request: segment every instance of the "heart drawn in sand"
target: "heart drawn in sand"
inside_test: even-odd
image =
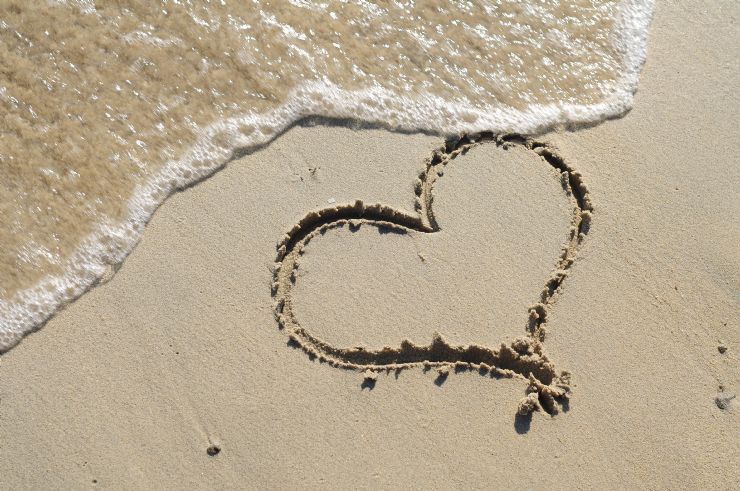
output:
[[[443,379],[450,370],[472,370],[496,378],[518,378],[527,382],[526,395],[519,404],[518,414],[526,415],[537,409],[555,415],[570,395],[569,373],[558,372],[544,352],[547,317],[562,289],[564,281],[589,228],[592,210],[588,192],[579,173],[573,169],[546,144],[518,136],[501,136],[485,133],[449,140],[428,158],[415,186],[417,214],[413,214],[381,204],[368,205],[360,201],[337,205],[308,213],[278,242],[272,294],[275,300],[275,316],[280,328],[287,333],[293,346],[299,347],[311,357],[336,367],[364,372],[367,385],[373,385],[379,371],[401,370],[413,367],[436,368]],[[421,346],[405,340],[399,347],[387,347],[376,350],[363,347],[339,347],[319,338],[299,321],[292,295],[299,259],[312,239],[330,229],[347,226],[354,228],[367,224],[402,233],[434,233],[440,230],[432,208],[432,195],[435,183],[442,177],[444,168],[473,147],[488,144],[504,147],[519,146],[536,155],[539,160],[558,171],[562,186],[572,207],[570,230],[560,252],[555,269],[545,281],[542,291],[529,310],[526,324],[522,329],[522,335],[510,343],[492,347],[473,344],[457,346],[451,344],[439,334],[434,334],[431,344]]]

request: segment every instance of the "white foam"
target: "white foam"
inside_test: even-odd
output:
[[[45,278],[34,286],[16,293],[12,298],[0,301],[0,353],[13,347],[22,337],[40,326],[65,304],[80,296],[105,274],[107,265],[120,263],[130,253],[143,233],[145,225],[161,202],[174,191],[208,176],[225,164],[235,149],[252,147],[267,143],[297,121],[308,116],[355,119],[383,125],[391,129],[409,131],[420,130],[445,134],[487,131],[502,133],[512,132],[525,134],[541,132],[556,125],[593,123],[624,114],[631,106],[646,52],[647,33],[654,5],[654,0],[625,0],[617,22],[616,37],[613,41],[623,58],[623,71],[614,91],[605,101],[590,105],[557,104],[529,106],[525,111],[487,106],[478,106],[450,101],[428,93],[417,98],[403,97],[377,89],[349,91],[327,82],[305,84],[293,91],[286,104],[266,114],[248,114],[220,121],[202,129],[196,144],[181,159],[168,162],[147,184],[137,188],[128,203],[128,219],[118,224],[104,223],[84,240],[81,245],[65,263],[64,274]],[[218,146],[215,141],[227,141],[225,146]]]

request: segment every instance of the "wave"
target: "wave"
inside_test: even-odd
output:
[[[420,89],[408,92],[375,84],[357,87],[353,80],[344,84],[327,76],[315,77],[296,84],[272,107],[232,113],[207,124],[191,124],[192,138],[186,145],[187,150],[159,165],[148,168],[134,184],[123,208],[122,219],[114,214],[98,214],[89,233],[77,238],[70,253],[55,260],[55,268],[28,285],[22,283],[15,289],[6,288],[8,298],[0,298],[0,352],[8,350],[28,333],[38,328],[65,304],[77,298],[116,268],[135,247],[153,213],[170,194],[209,176],[243,151],[265,145],[302,119],[312,116],[358,120],[379,125],[390,130],[423,131],[442,135],[482,132],[536,134],[560,125],[594,124],[609,118],[621,116],[631,108],[646,53],[647,35],[653,8],[653,0],[628,0],[616,3],[607,34],[599,30],[599,36],[607,39],[614,58],[612,76],[603,81],[598,98],[591,95],[581,101],[575,96],[581,88],[576,87],[568,97],[539,99],[532,97],[535,102],[521,103],[521,92],[509,99],[511,103],[477,97],[473,89],[465,94],[448,94],[438,88],[427,90]],[[125,33],[127,41],[157,45],[161,49],[177,49],[179,40],[137,30]],[[279,13],[261,11],[262,18],[286,28],[275,20]],[[0,100],[8,101],[12,96],[6,91],[3,95],[0,79]],[[292,30],[285,36],[300,36],[299,29],[289,26]],[[294,6],[304,8],[309,3],[296,1]],[[462,53],[454,56],[472,56],[472,53]],[[60,8],[74,8],[65,3]],[[366,9],[374,13],[373,4]],[[0,139],[0,158],[3,150]]]

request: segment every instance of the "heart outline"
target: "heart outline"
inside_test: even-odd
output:
[[[579,172],[574,169],[546,143],[518,135],[501,135],[485,132],[448,139],[443,146],[433,151],[415,184],[415,215],[383,204],[365,205],[361,200],[309,212],[278,241],[271,293],[274,299],[274,315],[280,329],[288,333],[290,345],[302,349],[310,358],[336,367],[365,372],[364,386],[372,387],[379,371],[401,370],[421,366],[426,370],[437,368],[443,381],[451,370],[473,370],[498,378],[521,378],[528,382],[525,397],[520,401],[517,414],[524,416],[536,410],[542,410],[553,416],[559,412],[558,405],[565,406],[570,395],[570,373],[563,371],[558,373],[544,351],[547,317],[562,289],[563,283],[589,230],[593,209],[588,190]],[[353,229],[366,225],[403,232],[433,233],[440,230],[432,209],[434,183],[443,175],[445,166],[474,147],[486,143],[492,143],[505,149],[516,144],[532,151],[560,173],[562,186],[573,208],[568,240],[562,247],[557,265],[547,281],[538,301],[530,307],[524,336],[517,338],[509,344],[503,343],[496,349],[474,344],[459,346],[450,345],[440,334],[435,333],[431,344],[425,346],[415,345],[406,339],[399,348],[385,347],[374,351],[362,347],[338,348],[314,336],[299,323],[293,311],[291,292],[303,249],[314,237],[331,229],[347,225]]]

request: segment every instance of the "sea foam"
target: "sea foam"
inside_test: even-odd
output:
[[[31,6],[25,12],[3,11],[0,32],[2,56],[14,67],[0,83],[0,100],[9,115],[0,124],[0,169],[4,175],[0,187],[0,240],[6,253],[0,254],[0,352],[7,350],[53,315],[61,306],[80,296],[130,253],[157,207],[174,191],[206,177],[232,159],[235,151],[266,144],[300,119],[312,116],[361,120],[396,130],[433,132],[441,135],[485,131],[532,134],[560,125],[593,123],[624,114],[631,107],[645,53],[653,0],[550,2],[545,8],[537,2],[431,2],[418,8],[383,2],[321,3],[294,0],[272,8],[255,2],[248,12],[236,7],[181,7],[158,5],[98,9],[88,2],[57,2],[49,16]]]

